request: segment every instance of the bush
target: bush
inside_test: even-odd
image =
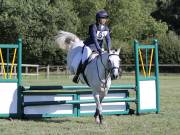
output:
[[[178,36],[173,32],[171,31],[165,35],[161,35],[159,39],[159,63],[162,64],[180,64],[180,40],[179,36]],[[160,67],[160,72],[180,72],[180,68],[176,68],[173,66],[169,67]]]
[[[133,48],[134,50],[132,42],[125,42],[117,40],[112,39],[112,49],[116,49],[121,48],[120,56],[121,60],[121,64],[134,64],[134,55],[133,51],[134,53]],[[130,71],[134,70],[132,66],[128,67],[123,67],[123,70]]]
[[[177,36],[174,32],[170,31],[170,32],[164,35],[161,35],[159,38],[159,63],[162,64],[180,64],[180,40],[179,36]]]
[[[55,57],[57,52],[54,46],[54,36],[56,35],[57,31],[61,30],[70,31],[75,33],[77,31],[77,27],[80,25],[80,21],[76,14],[73,10],[73,5],[72,1],[66,0],[55,0],[51,1],[37,0],[26,1],[22,0],[18,0],[14,1],[11,0],[1,1],[0,23],[0,43],[13,43],[17,40],[17,36],[21,33],[23,41],[23,63],[36,64],[60,64],[64,63],[64,60],[53,63],[54,59],[55,58],[59,57],[63,58],[64,53],[60,56]],[[2,37],[1,35],[3,35],[3,39]],[[62,54],[57,53],[60,55]]]
[[[173,32],[171,31],[166,34],[163,34],[158,37],[159,45],[159,63],[162,64],[180,64],[180,37]],[[134,52],[133,43],[131,42],[124,42],[117,40],[112,39],[112,48],[121,48],[120,58],[122,59],[122,64],[134,64]],[[168,67],[161,67],[160,70],[162,72],[180,72],[180,69],[172,67],[166,68]],[[139,41],[140,43],[145,44],[151,44],[153,39],[152,36],[151,38],[147,38],[146,40]],[[132,67],[128,67],[124,70],[131,71],[132,69]]]

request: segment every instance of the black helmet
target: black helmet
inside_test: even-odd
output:
[[[108,13],[104,10],[100,10],[102,11],[98,11],[96,14],[96,20],[97,20],[101,18],[108,18]]]

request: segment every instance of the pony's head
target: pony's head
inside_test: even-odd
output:
[[[121,60],[119,56],[120,52],[120,49],[116,50],[111,50],[108,57],[108,66],[110,71],[111,77],[112,80],[117,79],[120,75],[121,77],[122,71],[120,62]]]

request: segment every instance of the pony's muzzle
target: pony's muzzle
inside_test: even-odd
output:
[[[111,72],[111,79],[113,80],[118,79],[119,75],[119,69],[117,68],[113,68]]]
[[[119,76],[117,75],[113,75],[112,77],[113,81],[114,79],[118,79]]]

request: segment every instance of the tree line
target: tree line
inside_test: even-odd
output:
[[[137,0],[100,0],[96,1],[86,0],[18,0],[0,0],[0,43],[9,43],[16,42],[18,36],[21,36],[23,40],[23,63],[50,65],[66,65],[66,51],[60,49],[55,46],[54,37],[60,29],[61,30],[68,31],[76,34],[83,40],[87,38],[88,34],[88,27],[90,24],[95,22],[95,15],[97,11],[104,9],[108,12],[109,16],[108,24],[110,28],[112,41],[112,48],[117,48],[122,47],[122,58],[124,63],[133,63],[134,58],[132,48],[132,43],[135,38],[143,42],[149,42],[154,38],[158,38],[160,43],[160,63],[180,63],[179,48],[179,40],[178,31],[173,32],[175,28],[180,24],[172,26],[168,19],[170,17],[163,17],[166,15],[174,14],[173,7],[175,5],[177,10],[176,19],[180,19],[179,18],[178,4],[175,4],[178,0]],[[175,48],[171,50],[178,51],[174,57],[170,56],[166,57],[169,48]],[[163,14],[166,10],[168,14]]]

